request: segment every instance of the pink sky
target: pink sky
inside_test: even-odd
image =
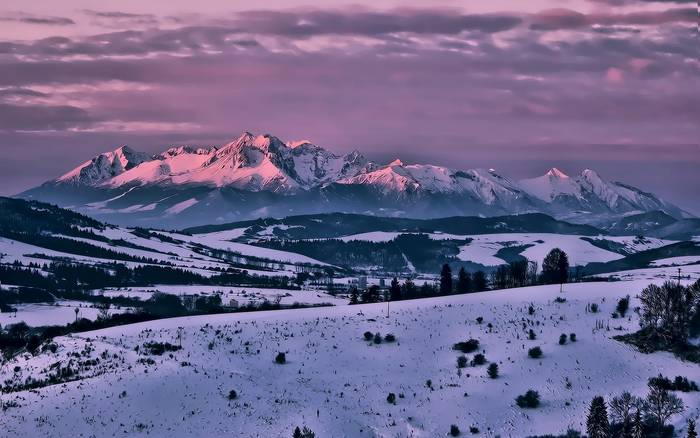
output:
[[[699,160],[700,64],[697,58],[697,9],[691,1],[571,0],[432,2],[380,0],[371,2],[225,1],[100,1],[5,0],[0,7],[0,176],[0,193],[12,194],[50,178],[97,153],[125,143],[149,152],[180,143],[220,144],[246,130],[277,135],[287,140],[305,138],[340,153],[357,148],[375,160],[427,161],[459,168],[494,167],[518,177],[538,174],[553,165],[575,172],[585,167],[597,168],[605,177],[633,183],[698,212]]]

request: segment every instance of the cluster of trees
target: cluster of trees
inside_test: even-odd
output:
[[[586,425],[587,433],[589,438],[610,438],[614,437],[627,438],[673,436],[673,427],[665,425],[671,417],[683,412],[685,407],[683,401],[675,395],[650,380],[648,387],[649,391],[644,399],[625,392],[618,396],[612,398],[609,404],[610,416],[608,414],[608,406],[602,396],[594,397],[590,405]],[[690,422],[688,436],[694,431],[694,423]]]
[[[157,284],[190,284],[213,285],[247,284],[285,288],[290,287],[290,280],[283,277],[263,277],[250,275],[245,271],[230,268],[223,270],[217,275],[206,277],[191,271],[170,266],[150,265],[143,265],[130,268],[120,263],[112,263],[96,266],[66,262],[53,262],[42,265],[33,264],[26,266],[16,263],[9,265],[0,265],[0,279],[9,284],[38,288],[51,291],[95,289],[99,288]]]
[[[642,351],[647,353],[661,350],[670,351],[686,360],[700,363],[700,347],[688,342],[688,338],[700,335],[700,279],[694,284],[687,286],[672,282],[666,282],[660,286],[653,284],[646,287],[639,295],[641,304],[640,308],[634,310],[639,312],[641,329],[635,333],[616,336],[615,339],[635,345]]]
[[[686,287],[679,283],[667,282],[660,286],[653,284],[646,287],[640,294],[641,309],[640,316],[640,325],[648,334],[669,346],[680,345],[685,345],[692,332],[697,332],[700,327],[700,279],[692,285]]]
[[[424,234],[401,234],[389,242],[347,241],[336,239],[312,240],[275,240],[262,243],[266,247],[298,253],[338,266],[350,268],[361,266],[382,266],[386,272],[402,272],[408,269],[406,258],[419,270],[425,272],[438,270],[443,263],[454,261],[459,251],[459,246],[467,241],[441,240],[435,240]]]
[[[448,264],[443,265],[440,276],[440,294],[445,295],[452,293],[463,293],[483,291],[489,288],[500,289],[539,284],[558,284],[567,282],[570,278],[570,268],[567,254],[559,248],[554,248],[546,256],[542,264],[542,272],[538,274],[538,263],[524,259],[513,261],[507,264],[498,266],[490,275],[489,282],[483,271],[477,271],[472,275],[463,268],[460,269],[456,282],[453,281],[451,269]]]
[[[354,287],[349,291],[350,297],[350,304],[365,303],[375,303],[384,300],[398,301],[408,299],[486,291],[490,288],[498,289],[523,286],[544,283],[562,283],[567,281],[569,277],[568,255],[556,247],[545,257],[542,267],[542,272],[538,275],[538,263],[523,259],[499,266],[491,274],[489,279],[484,271],[468,272],[463,266],[459,270],[455,280],[451,266],[447,263],[443,264],[440,273],[440,278],[438,286],[426,283],[419,287],[409,278],[402,284],[394,277],[386,294],[382,298],[382,292],[378,286],[374,285],[370,286],[363,291],[359,291]]]

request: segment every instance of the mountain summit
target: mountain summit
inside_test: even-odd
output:
[[[427,164],[406,164],[399,159],[385,165],[370,162],[356,151],[343,155],[338,155],[307,141],[285,142],[274,136],[245,132],[236,139],[219,147],[176,146],[154,156],[137,152],[126,146],[99,155],[54,180],[19,195],[75,208],[113,222],[130,224],[186,226],[275,215],[279,216],[336,211],[419,217],[433,217],[453,215],[493,215],[532,212],[543,212],[572,221],[592,223],[611,220],[627,214],[660,211],[678,218],[688,215],[677,207],[663,201],[654,195],[623,183],[605,181],[595,171],[587,169],[572,178],[555,167],[538,177],[515,182],[489,169],[458,170]]]

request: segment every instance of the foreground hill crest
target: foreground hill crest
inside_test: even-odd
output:
[[[634,213],[661,211],[677,218],[688,216],[684,211],[652,194],[623,183],[607,181],[590,168],[573,178],[555,167],[540,177],[515,181],[490,170],[479,169],[459,170],[428,164],[406,164],[397,159],[386,165],[369,162],[359,151],[338,155],[307,141],[285,142],[272,135],[256,135],[245,131],[237,139],[218,147],[178,146],[154,155],[137,152],[126,146],[98,155],[58,178],[19,195],[72,207],[114,222],[147,225],[150,218],[186,213],[191,217],[178,219],[176,225],[183,226],[260,217],[340,211],[398,216],[433,217],[453,215],[495,215],[534,212],[542,212],[572,221],[594,223]]]

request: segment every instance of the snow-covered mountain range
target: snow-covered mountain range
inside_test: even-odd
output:
[[[71,207],[117,223],[183,226],[259,217],[337,211],[416,217],[435,217],[453,215],[489,215],[531,212],[542,212],[573,221],[594,223],[625,215],[659,210],[677,218],[688,216],[684,211],[652,194],[622,183],[605,181],[595,171],[588,169],[573,178],[555,168],[536,178],[514,181],[487,169],[458,170],[427,164],[404,164],[398,159],[385,165],[370,162],[357,151],[344,155],[337,155],[307,141],[285,142],[271,135],[254,135],[246,131],[239,138],[220,147],[173,147],[162,153],[150,156],[125,146],[99,155],[57,178],[19,195]]]

